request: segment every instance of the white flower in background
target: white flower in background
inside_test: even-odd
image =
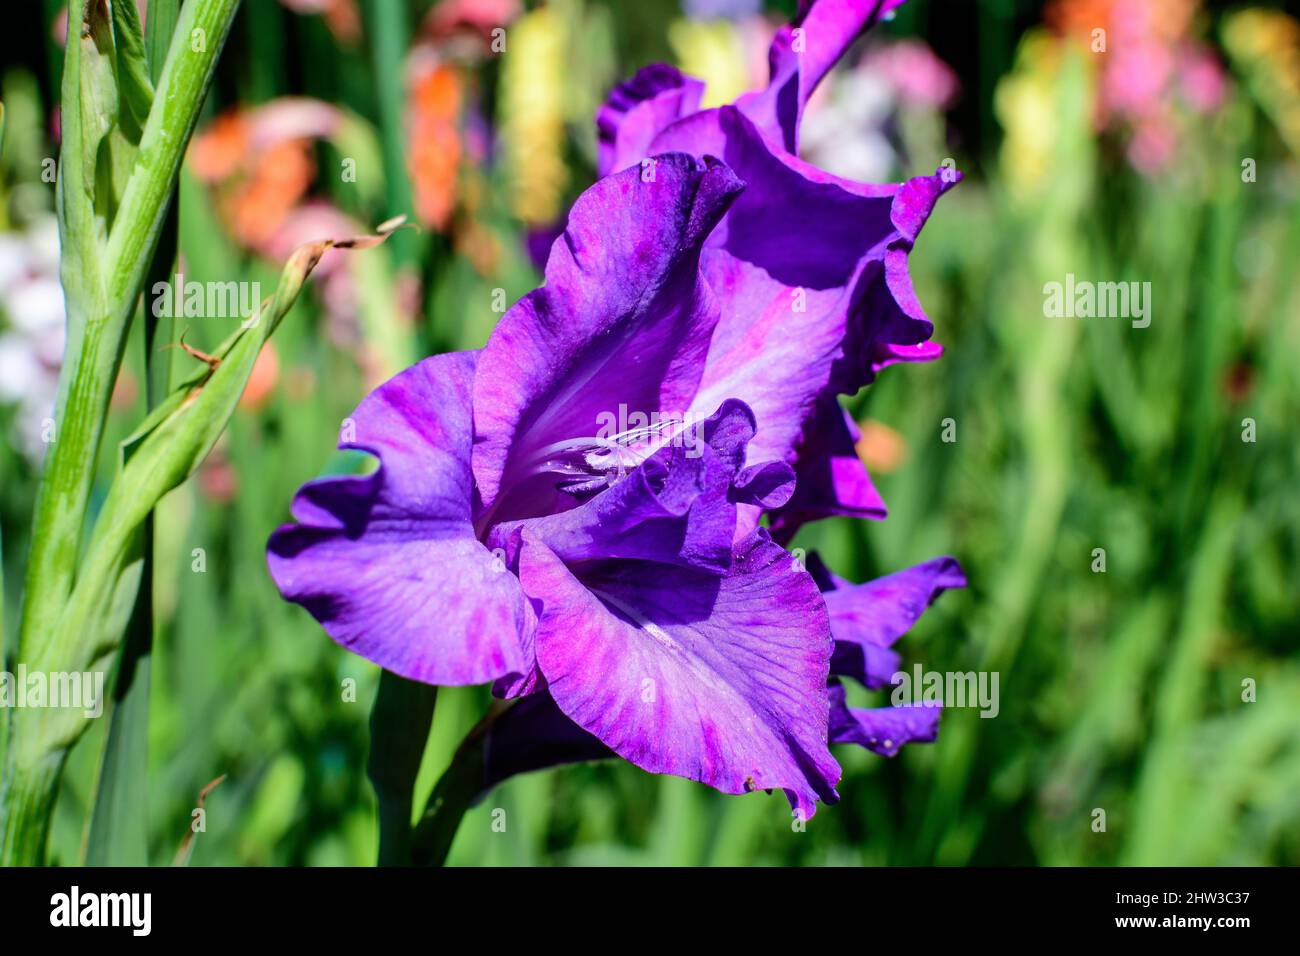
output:
[[[866,69],[857,69],[832,75],[831,81],[815,93],[805,113],[800,135],[800,152],[808,161],[838,176],[859,181],[879,182],[889,180],[898,164],[898,158],[885,130],[897,107],[894,91],[882,75]]]
[[[0,233],[0,405],[17,405],[12,440],[33,462],[42,459],[45,447],[42,437],[43,421],[53,415],[65,337],[65,305],[59,278],[59,251],[57,221],[53,215],[45,215],[32,222],[24,232]]]
[[[812,163],[842,177],[862,181],[880,181],[895,178],[907,164],[899,154],[897,124],[905,112],[938,117],[954,103],[959,91],[957,76],[924,42],[909,39],[876,44],[866,49],[855,66],[833,72],[814,93],[805,111],[800,141],[801,155]]]

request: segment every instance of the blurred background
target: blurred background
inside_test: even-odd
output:
[[[1001,712],[946,711],[937,743],[911,746],[891,761],[844,747],[842,800],[795,833],[782,795],[733,797],[613,762],[552,770],[509,781],[467,816],[451,853],[452,864],[1300,864],[1300,375],[1300,27],[1294,6],[1163,0],[911,0],[832,73],[804,121],[804,157],[843,175],[883,182],[928,173],[950,159],[967,177],[940,202],[911,258],[912,276],[947,354],[935,364],[891,367],[849,405],[863,430],[859,448],[891,510],[886,522],[825,521],[795,541],[859,581],[947,552],[961,559],[972,586],[944,596],[899,645],[908,669],[998,672]],[[185,280],[260,281],[268,294],[290,249],[306,239],[353,234],[404,211],[422,226],[363,254],[331,253],[261,359],[230,429],[196,478],[167,498],[158,515],[148,803],[139,808],[155,864],[170,861],[187,833],[198,790],[217,776],[193,864],[370,864],[375,858],[374,800],[364,770],[376,668],[336,647],[304,611],[281,601],[265,570],[264,545],[302,481],[359,466],[334,448],[341,422],[371,387],[427,353],[482,345],[505,303],[530,290],[565,209],[595,174],[594,112],[611,86],[647,62],[668,61],[708,81],[707,106],[763,83],[768,39],[796,3],[749,0],[245,0],[182,176],[179,237]],[[0,163],[0,463],[6,633],[13,634],[33,499],[62,348],[63,311],[49,159],[57,156],[57,91],[66,21],[58,0],[30,0],[6,10],[2,88],[7,127]],[[1044,317],[1044,283],[1077,279],[1151,282],[1151,322]],[[74,752],[55,819],[52,858],[65,865],[83,859],[84,824],[108,721],[99,721]],[[442,690],[419,784],[426,794],[488,699],[479,688]],[[144,413],[143,342],[136,322],[99,467],[107,484],[115,445]],[[182,320],[190,346],[214,346],[237,319]],[[507,811],[506,833],[491,832],[495,807]],[[172,349],[174,369],[194,360]]]

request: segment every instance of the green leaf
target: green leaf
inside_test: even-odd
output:
[[[144,43],[151,85],[156,83],[161,75],[168,51],[173,38],[180,11],[180,0],[149,0],[148,13],[146,21]]]
[[[70,117],[65,113],[65,124],[70,119],[79,125],[81,132],[80,156],[81,182],[97,211],[103,214],[108,197],[101,190],[103,174],[101,146],[118,121],[120,97],[117,85],[115,53],[111,18],[107,6],[95,0],[85,0],[78,39],[79,57],[78,81],[80,94]],[[74,20],[69,23],[69,41],[71,46]]]
[[[78,582],[59,620],[53,639],[46,645],[58,659],[37,655],[31,666],[51,670],[79,670],[115,651],[127,619],[114,612],[131,565],[138,557],[140,529],[159,500],[192,474],[213,447],[234,411],[263,345],[285,316],[323,253],[330,248],[364,248],[380,243],[398,224],[385,224],[378,235],[341,240],[322,240],[298,247],[283,270],[275,294],[211,358],[212,366],[201,364],[149,417],[144,425],[124,444],[122,465],[97,518]],[[77,712],[50,711],[37,718],[39,733],[28,734],[22,742],[24,760],[37,761],[44,754],[70,746],[86,728]]]
[[[149,542],[141,541],[140,558],[128,564],[117,585],[118,613],[130,613],[128,635],[114,680],[109,727],[96,788],[85,857],[87,866],[144,866],[148,864],[147,820],[148,724],[151,671],[152,607],[150,582],[142,579],[144,570],[149,564],[142,555]],[[123,625],[120,618],[104,625],[110,631]]]
[[[436,687],[409,680],[383,670],[370,720],[371,742],[367,771],[377,797],[380,833],[378,862],[380,866],[411,865],[411,821],[415,785],[432,722],[437,692]]]
[[[105,61],[106,29],[102,2],[82,6],[83,16],[73,18],[71,35],[82,40],[68,43],[63,88],[63,134],[58,191],[63,284],[68,317],[68,334],[56,413],[58,431],[47,458],[36,507],[27,568],[18,653],[20,660],[46,656],[76,576],[87,508],[109,400],[120,362],[124,337],[161,232],[181,159],[215,68],[215,63],[239,0],[186,4],[140,144],[136,163],[105,244],[105,221],[95,215],[94,172],[106,122],[96,111],[115,109],[119,98],[103,96],[102,84],[113,82],[111,65]],[[203,51],[191,51],[185,38],[194,30],[202,30],[209,39]]]
[[[120,92],[122,121],[134,128],[137,143],[151,108],[154,94],[146,52],[145,41],[134,0],[112,0],[112,11],[117,69],[117,84]]]
[[[185,5],[142,130],[134,138],[118,127],[122,97],[115,74],[120,65],[106,0],[86,0],[71,8],[62,89],[63,136],[57,197],[68,333],[56,412],[57,435],[49,451],[37,499],[27,566],[16,660],[30,666],[56,671],[81,670],[101,660],[122,637],[115,611],[130,580],[141,521],[114,528],[107,549],[83,564],[79,555],[109,400],[121,361],[123,341],[165,224],[180,165],[239,0],[208,0]],[[66,748],[85,730],[85,719],[74,712],[45,710],[11,718],[4,766],[0,774],[0,863],[40,864]],[[136,65],[143,43],[137,50],[129,13],[119,11],[130,73],[131,101],[138,106],[141,88]],[[101,574],[80,588],[79,571],[94,566]],[[193,34],[207,38],[199,49],[187,42]],[[70,617],[76,620],[74,631],[64,628]]]

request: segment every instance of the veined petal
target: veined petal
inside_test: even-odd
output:
[[[602,176],[636,165],[649,156],[650,143],[659,132],[674,121],[697,111],[704,89],[704,82],[683,74],[673,66],[657,63],[644,67],[626,81],[613,89],[596,114],[596,123],[599,142],[598,174]]]
[[[834,515],[864,518],[885,519],[886,507],[857,452],[858,429],[832,393],[820,397],[797,451],[796,483],[793,496],[785,506],[772,514],[771,526],[774,539],[782,543],[788,542],[803,523]]]
[[[749,184],[707,243],[700,263],[722,309],[696,399],[696,408],[711,408],[725,396],[737,396],[751,405],[761,428],[750,449],[753,456],[794,461],[800,443],[825,444],[834,436],[806,436],[821,400],[837,393],[855,393],[890,359],[925,356],[933,327],[918,303],[907,270],[907,256],[936,199],[959,178],[948,171],[898,184],[870,186],[832,176],[772,148],[737,108],[727,107],[694,115],[669,127],[655,140],[654,149],[686,149],[720,156]]]
[[[725,577],[649,562],[596,562],[571,570],[543,545],[526,539],[520,558],[520,578],[526,591],[543,605],[536,633],[537,660],[559,709],[625,759],[651,772],[674,774],[706,783],[726,793],[783,788],[794,807],[811,816],[816,800],[834,801],[839,768],[827,750],[826,684],[830,646],[829,626],[814,581],[760,531],[742,543]]]
[[[512,776],[563,764],[590,761],[614,757],[614,753],[599,740],[571,721],[544,690],[521,699],[493,721],[484,743],[484,791]]]
[[[938,596],[948,589],[966,587],[966,579],[958,563],[951,557],[941,557],[862,584],[851,584],[834,577],[814,565],[810,568],[822,587],[835,642],[831,673],[852,677],[870,688],[887,685],[898,667],[898,657],[888,650],[916,621]]]
[[[474,485],[470,471],[472,428],[470,402],[476,354],[463,352],[429,358],[386,382],[364,400],[347,423],[341,447],[365,451],[379,458],[379,470],[369,476],[328,478],[303,486],[291,509],[299,523],[283,526],[272,535],[267,549],[270,572],[285,598],[305,607],[337,642],[387,669],[411,679],[443,685],[479,684],[525,666],[521,641],[531,625],[530,612],[517,581],[476,538],[471,519]]]
[[[623,408],[642,413],[685,411],[696,391],[719,309],[698,268],[699,248],[743,186],[723,164],[679,154],[657,156],[652,167],[626,170],[597,182],[575,202],[564,235],[553,244],[543,287],[529,294],[502,318],[483,351],[474,385],[475,439],[473,469],[485,506],[496,507],[495,520],[529,517],[555,510],[553,502],[519,500],[498,505],[500,491],[528,481],[531,459],[558,442],[596,434],[600,416]]]
[[[830,738],[832,743],[851,743],[860,745],[882,756],[893,757],[905,743],[934,741],[937,736],[942,707],[934,704],[915,704],[865,709],[846,706],[844,688],[836,682],[828,688],[830,699]]]
[[[610,471],[606,478],[612,485],[577,507],[535,518],[499,523],[490,531],[489,546],[503,548],[513,568],[526,529],[531,540],[544,544],[562,561],[570,562],[617,558],[651,561],[721,573],[730,566],[736,523],[736,500],[752,500],[757,494],[779,499],[783,480],[793,482],[793,475],[784,463],[769,463],[736,473],[745,460],[745,446],[756,430],[753,415],[743,402],[728,399],[710,418],[687,427],[625,475]]]

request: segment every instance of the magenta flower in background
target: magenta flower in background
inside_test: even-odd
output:
[[[341,447],[365,450],[380,460],[375,474],[313,481],[294,498],[294,523],[277,530],[269,545],[269,569],[285,597],[306,607],[338,642],[401,676],[441,686],[494,682],[494,693],[517,703],[492,725],[485,757],[485,786],[523,770],[614,753],[646,770],[689,777],[728,793],[781,788],[797,811],[810,816],[817,801],[833,802],[840,770],[827,745],[850,741],[890,755],[905,741],[933,739],[939,712],[927,707],[847,708],[838,676],[881,687],[898,666],[891,646],[943,589],[965,585],[957,563],[945,557],[861,586],[837,579],[814,560],[807,569],[781,546],[806,521],[833,514],[884,517],[884,508],[852,446],[852,426],[834,396],[855,392],[886,364],[938,355],[907,273],[907,255],[936,199],[950,184],[937,175],[886,187],[855,183],[825,174],[796,157],[799,115],[815,84],[863,29],[894,4],[821,0],[772,44],[773,84],[733,105],[698,113],[699,85],[668,67],[649,67],[613,92],[599,119],[604,177],[578,199],[550,253],[544,283],[505,314],[482,351],[435,356],[400,374],[366,398],[349,421]]]

